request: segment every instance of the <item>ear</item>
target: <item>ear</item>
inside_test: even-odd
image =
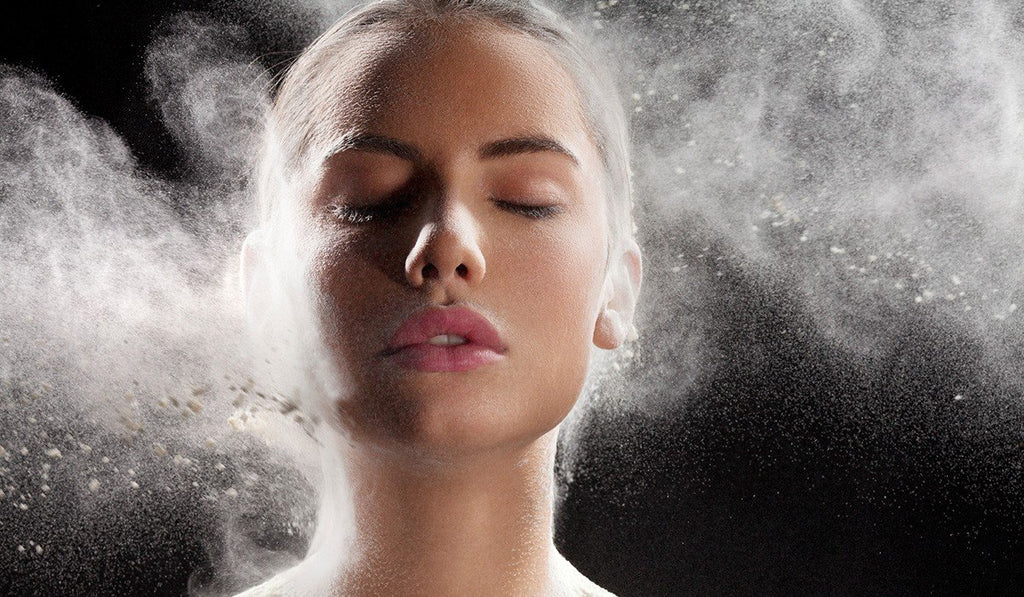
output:
[[[239,255],[239,280],[241,293],[245,303],[244,307],[247,320],[251,322],[264,312],[262,303],[266,294],[262,278],[264,254],[264,233],[260,228],[249,233],[244,242]]]
[[[640,249],[635,240],[630,239],[622,252],[610,262],[603,292],[603,305],[596,322],[593,339],[595,346],[604,349],[616,349],[627,340],[636,340],[637,334],[633,322],[634,311],[642,280],[642,261]]]

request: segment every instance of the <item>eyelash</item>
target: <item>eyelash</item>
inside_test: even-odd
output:
[[[341,204],[334,204],[328,207],[328,211],[337,218],[349,224],[360,225],[372,223],[379,220],[393,217],[402,213],[409,206],[408,202],[392,202],[377,205],[359,206],[353,206]]]
[[[502,209],[522,215],[532,219],[545,219],[557,215],[562,212],[562,207],[555,205],[528,205],[515,203],[495,198],[490,199]]]
[[[358,225],[366,224],[400,215],[409,207],[409,202],[391,202],[377,205],[359,206],[353,206],[341,204],[334,204],[327,207],[330,214],[349,224]],[[538,220],[552,217],[562,212],[562,207],[555,205],[528,205],[515,203],[491,197],[491,201],[503,210],[529,218]]]

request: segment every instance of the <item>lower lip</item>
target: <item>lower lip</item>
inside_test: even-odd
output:
[[[471,343],[449,346],[441,346],[423,343],[407,346],[390,355],[397,364],[405,368],[426,372],[454,372],[469,371],[497,361],[504,357],[492,349],[479,344]]]

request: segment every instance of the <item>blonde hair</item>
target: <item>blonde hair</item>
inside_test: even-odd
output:
[[[352,40],[365,35],[383,32],[407,35],[421,27],[452,19],[480,19],[532,37],[544,43],[560,61],[577,85],[589,133],[602,159],[605,178],[610,238],[608,255],[614,254],[633,235],[632,200],[628,126],[621,101],[609,74],[594,58],[594,52],[572,30],[564,19],[549,9],[531,0],[380,0],[351,11],[307,47],[285,73],[269,114],[258,191],[259,222],[267,223],[274,215],[280,182],[291,179],[310,150],[321,99],[316,97],[316,90],[322,87],[323,70]]]

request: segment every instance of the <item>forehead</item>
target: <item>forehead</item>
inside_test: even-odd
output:
[[[310,137],[312,154],[327,152],[339,137],[354,130],[395,137],[424,148],[427,153],[449,149],[460,141],[477,146],[499,138],[533,135],[556,139],[584,158],[593,152],[575,82],[552,52],[541,40],[487,22],[461,21],[424,27],[410,32],[382,31],[358,36],[341,51],[327,56],[319,66],[324,72],[315,80],[320,87],[314,95]]]

